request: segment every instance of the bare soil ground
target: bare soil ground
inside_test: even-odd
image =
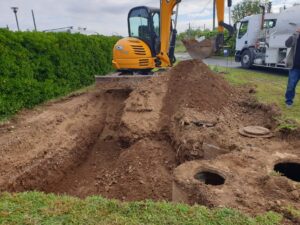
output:
[[[16,192],[34,190],[77,196],[82,198],[92,195],[100,195],[125,201],[150,199],[157,200],[180,201],[192,204],[196,203],[214,207],[223,206],[236,208],[251,214],[256,214],[269,210],[282,211],[285,206],[300,208],[300,187],[299,183],[273,172],[274,165],[279,162],[300,162],[299,141],[284,137],[275,131],[276,123],[273,117],[279,113],[275,107],[262,105],[256,102],[247,89],[234,89],[220,76],[215,74],[199,61],[185,61],[167,72],[141,82],[123,85],[115,83],[100,84],[93,90],[43,105],[33,110],[24,111],[11,121],[0,126],[0,191]],[[273,131],[275,137],[268,139],[242,137],[238,132],[240,128],[249,125],[265,126]],[[224,177],[224,185],[209,185],[194,177],[200,171],[209,171]],[[299,222],[289,216],[290,222],[295,224]]]

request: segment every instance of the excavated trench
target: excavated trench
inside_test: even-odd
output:
[[[144,81],[137,86],[104,85],[99,89],[46,105],[41,111],[37,110],[20,116],[20,122],[16,122],[14,127],[0,127],[0,166],[0,191],[17,192],[35,190],[48,193],[65,194],[83,198],[93,195],[100,195],[107,198],[131,201],[150,199],[198,204],[214,207],[226,206],[254,214],[278,208],[277,202],[299,206],[300,198],[300,188],[292,182],[300,182],[298,158],[300,153],[283,140],[253,138],[248,138],[239,134],[239,129],[248,125],[258,125],[271,128],[275,127],[272,119],[274,115],[270,108],[253,103],[249,98],[239,99],[244,95],[231,89],[225,81],[211,72],[206,66],[196,61],[182,62],[167,74]],[[271,175],[273,170],[290,179]],[[285,162],[285,158],[293,159]]]
[[[99,195],[110,198],[128,201],[151,199],[156,200],[173,200],[172,192],[173,172],[175,168],[186,161],[176,152],[177,147],[172,138],[175,138],[162,133],[158,133],[130,139],[128,135],[124,137],[123,132],[124,126],[122,118],[126,112],[125,106],[132,89],[127,88],[123,89],[109,89],[96,94],[97,98],[88,104],[87,108],[91,107],[98,110],[94,120],[86,121],[86,124],[93,123],[93,126],[87,126],[86,130],[73,131],[79,138],[86,138],[82,135],[89,135],[89,143],[82,141],[75,141],[77,145],[70,146],[65,154],[59,155],[54,155],[45,164],[40,162],[37,167],[30,168],[16,183],[20,185],[14,185],[15,191],[39,190],[48,193],[65,194],[82,198],[94,195]],[[220,186],[225,183],[225,178],[216,172],[208,171],[201,171],[194,176],[194,179],[206,185]],[[53,164],[60,164],[65,166],[52,168]],[[31,177],[36,176],[33,183]],[[38,171],[48,171],[47,174]]]
[[[127,201],[150,199],[157,200],[172,200],[172,171],[176,167],[175,152],[169,142],[152,136],[151,139],[146,137],[136,140],[132,140],[121,136],[123,125],[121,119],[125,111],[125,102],[132,91],[131,89],[111,89],[95,94],[96,98],[83,107],[90,108],[94,111],[93,120],[85,120],[86,127],[76,131],[79,127],[74,128],[70,130],[77,137],[74,137],[74,145],[67,146],[61,154],[56,154],[43,159],[20,175],[4,190],[19,191],[38,190],[48,193],[65,194],[82,198],[94,195],[100,195],[105,197]],[[78,110],[79,114],[86,114]],[[74,124],[79,121],[73,121]]]
[[[44,192],[49,192],[61,194],[66,194],[81,197],[86,197],[92,195],[103,194],[104,191],[100,181],[107,176],[106,171],[112,171],[117,167],[118,159],[124,148],[129,146],[121,140],[119,139],[118,132],[120,125],[120,121],[124,108],[124,102],[128,97],[131,91],[130,89],[120,89],[118,90],[111,90],[105,91],[103,99],[103,106],[99,114],[101,114],[100,121],[97,134],[94,138],[93,144],[87,149],[86,157],[75,163],[78,165],[66,172],[65,174],[60,180],[56,181],[44,188]],[[115,183],[112,179],[111,183]]]

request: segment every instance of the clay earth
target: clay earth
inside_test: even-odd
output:
[[[139,82],[129,82],[122,84],[115,82],[99,83],[96,88],[39,106],[33,110],[24,110],[11,120],[0,126],[0,191],[18,192],[36,190],[48,193],[66,194],[83,198],[94,194],[123,201],[132,201],[150,199],[157,201],[162,200],[204,205],[210,207],[232,207],[253,216],[270,210],[283,213],[287,224],[299,224],[300,222],[285,211],[285,206],[300,207],[300,171],[290,172],[289,163],[300,164],[300,151],[298,139],[282,135],[276,130],[277,124],[273,117],[279,113],[276,107],[259,104],[246,87],[236,88],[229,85],[222,76],[213,72],[199,60],[183,61],[168,71]],[[248,126],[260,126],[271,130],[272,138],[251,138],[240,135],[239,130]],[[285,164],[279,172],[273,169],[280,163]]]

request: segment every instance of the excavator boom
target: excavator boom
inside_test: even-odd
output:
[[[161,39],[161,45],[160,52],[157,56],[158,58],[161,62],[161,67],[168,67],[172,65],[171,61],[168,54],[169,52],[171,35],[172,29],[171,30],[172,22],[172,17],[175,6],[181,2],[181,0],[161,0],[161,7],[160,5],[161,11],[161,25],[160,29]]]

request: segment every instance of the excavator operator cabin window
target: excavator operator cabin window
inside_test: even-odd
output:
[[[155,54],[158,54],[160,51],[160,14],[157,12],[153,13],[152,12],[153,29],[153,36],[154,34],[153,41],[153,47]]]
[[[244,22],[241,22],[239,30],[238,37],[240,39],[247,33],[248,29],[248,23],[250,22],[246,21],[242,21]]]
[[[139,8],[132,10],[129,15],[129,36],[139,38],[146,41],[150,41],[151,39],[150,25],[149,16],[147,9],[143,8]]]
[[[161,36],[160,35],[160,17],[158,13],[154,13],[153,18],[152,16],[153,20],[154,31],[157,37]]]

